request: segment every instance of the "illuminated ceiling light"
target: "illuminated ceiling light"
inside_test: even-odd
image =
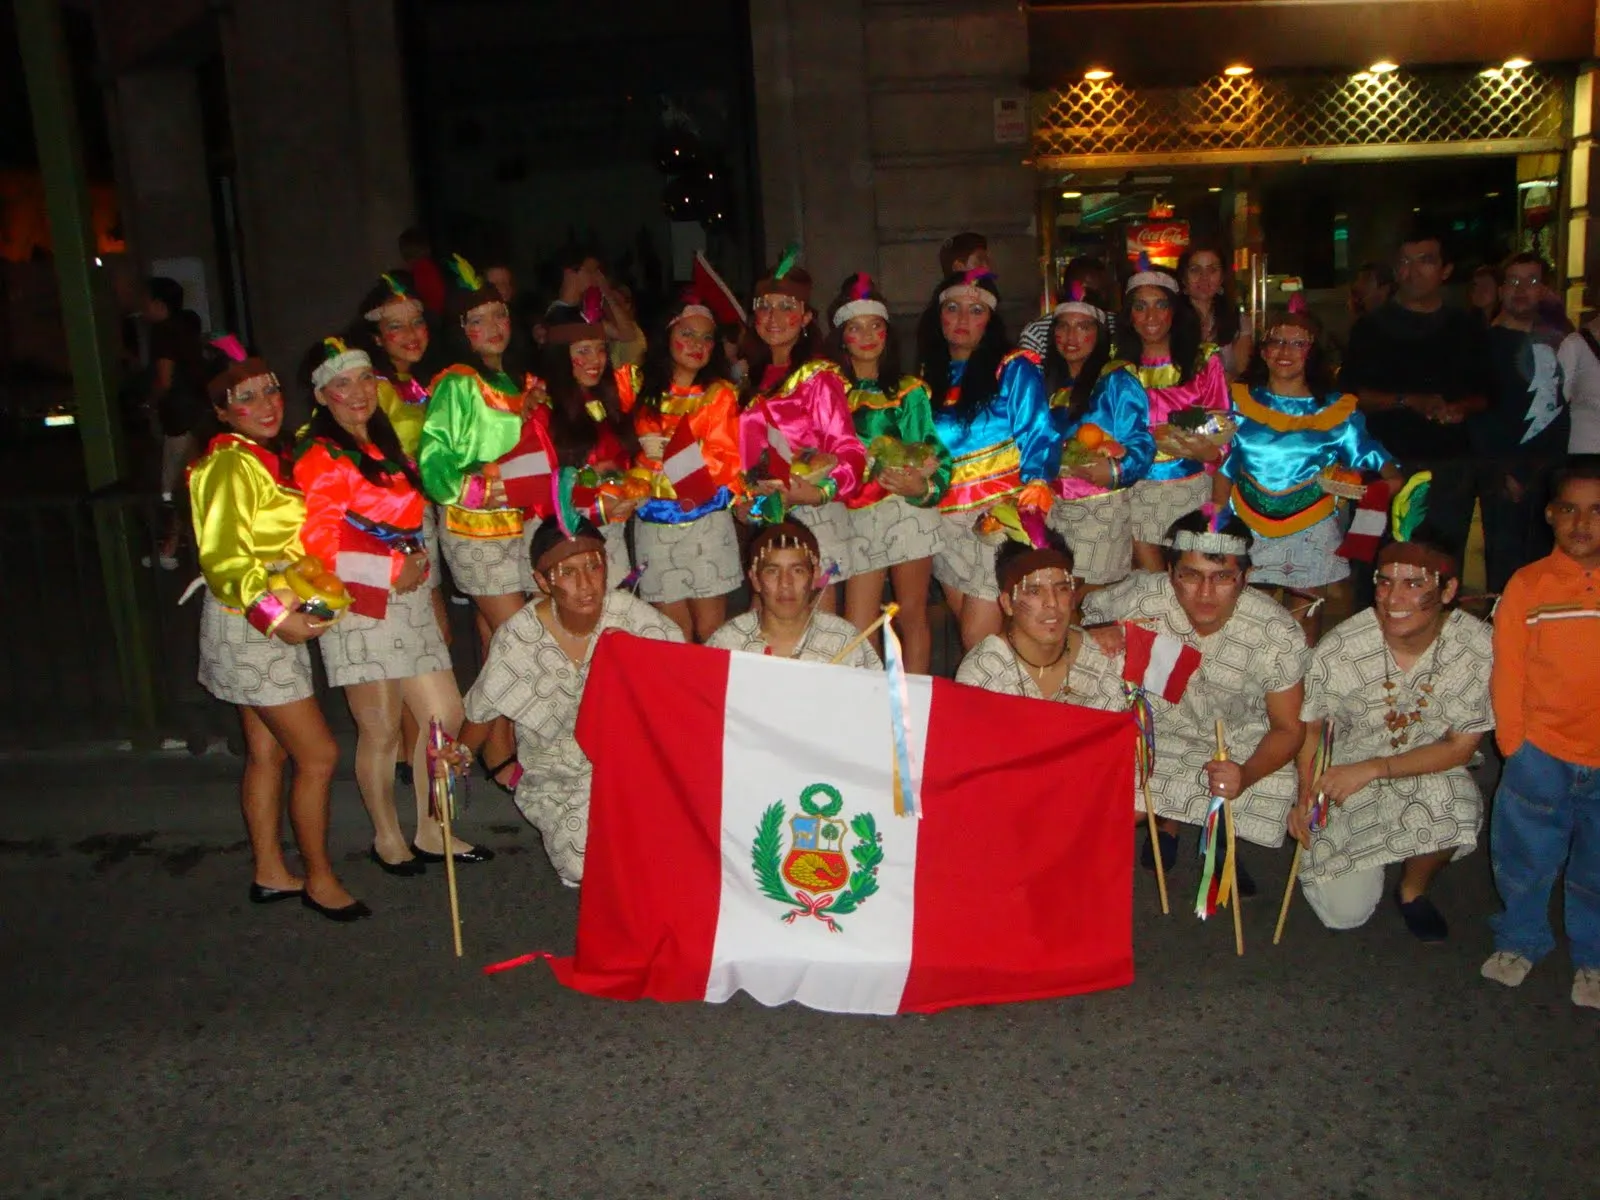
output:
[[[1376,78],[1369,70],[1355,73],[1351,76],[1351,80],[1357,82],[1368,82]]]
[[[1253,73],[1253,67],[1240,63],[1230,65],[1224,68],[1223,75],[1230,77],[1241,77],[1248,76]]]
[[[1478,72],[1479,78],[1499,78],[1502,73],[1502,68],[1498,67],[1488,67]]]
[[[1111,70],[1100,67],[1092,67],[1084,72],[1084,79],[1093,82],[1099,82],[1109,80],[1114,76]]]
[[[1520,57],[1514,57],[1507,60],[1502,64],[1504,69],[1514,71],[1524,69],[1532,65],[1530,60]]]
[[[1061,192],[1061,199],[1080,199],[1083,194],[1081,191],[1072,191],[1070,190]]]
[[[1378,75],[1393,72],[1399,69],[1399,65],[1389,60],[1380,60],[1370,65],[1368,69],[1369,74]]]
[[[1223,191],[1223,188],[1219,186],[1211,186],[1207,189],[1209,193],[1217,194]]]
[[[1489,191],[1485,193],[1485,198],[1498,198],[1502,194],[1498,191]]]

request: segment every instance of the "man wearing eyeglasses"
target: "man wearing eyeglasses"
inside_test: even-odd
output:
[[[1083,600],[1083,620],[1090,626],[1113,621],[1142,623],[1198,649],[1203,660],[1176,705],[1155,694],[1148,697],[1154,717],[1156,757],[1149,784],[1159,822],[1158,847],[1145,846],[1142,863],[1152,871],[1157,850],[1168,872],[1178,864],[1179,824],[1201,825],[1214,795],[1231,801],[1238,837],[1261,845],[1281,846],[1289,813],[1299,794],[1294,761],[1303,741],[1303,681],[1310,653],[1299,625],[1285,609],[1247,584],[1252,539],[1250,529],[1230,513],[1216,527],[1203,511],[1182,517],[1167,531],[1164,573],[1137,573]],[[1108,654],[1121,649],[1119,633],[1098,631],[1095,639]],[[1216,762],[1216,724],[1221,720],[1231,761]],[[1255,883],[1241,864],[1237,869],[1240,896],[1255,895]]]
[[[1389,302],[1359,319],[1353,328],[1339,382],[1344,391],[1356,394],[1371,433],[1399,462],[1408,475],[1426,469],[1433,473],[1430,518],[1454,555],[1462,555],[1470,526],[1475,493],[1472,453],[1465,421],[1485,408],[1490,375],[1486,337],[1465,309],[1446,304],[1443,289],[1453,270],[1446,238],[1436,230],[1420,226],[1403,240],[1394,267],[1395,293]]]
[[[1499,594],[1517,569],[1549,553],[1553,544],[1543,514],[1545,501],[1539,481],[1546,470],[1565,455],[1570,431],[1570,411],[1563,399],[1558,351],[1569,328],[1558,298],[1548,285],[1553,273],[1538,255],[1526,252],[1513,255],[1501,266],[1500,311],[1488,332],[1492,384],[1487,409],[1467,421],[1468,434],[1479,461],[1479,497],[1482,510],[1487,588]]]

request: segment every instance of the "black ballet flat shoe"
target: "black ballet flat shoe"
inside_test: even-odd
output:
[[[249,903],[260,905],[270,904],[292,899],[304,895],[303,889],[279,889],[265,886],[252,881],[249,891]]]
[[[1448,939],[1448,925],[1444,917],[1426,895],[1421,895],[1409,902],[1403,901],[1398,886],[1393,893],[1393,898],[1410,933],[1419,940],[1426,943],[1437,943]]]
[[[470,850],[453,854],[454,861],[458,864],[474,864],[492,861],[495,856],[494,851],[482,846],[476,846]],[[417,859],[424,863],[442,863],[446,860],[444,855],[421,850],[416,844],[412,843],[411,848]]]
[[[423,875],[426,870],[425,863],[417,857],[396,863],[391,863],[383,859],[375,847],[370,847],[368,858],[388,875],[399,877],[413,877]]]
[[[364,902],[357,900],[341,908],[334,908],[323,905],[313,899],[308,892],[303,892],[301,896],[303,906],[329,920],[340,923],[348,923],[372,917],[372,911]]]

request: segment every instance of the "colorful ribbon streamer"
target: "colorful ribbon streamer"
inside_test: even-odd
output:
[[[890,619],[883,622],[886,669],[893,747],[895,815],[921,817],[922,813],[918,799],[918,782],[913,775],[909,750],[909,737],[906,713],[909,707],[908,679],[903,660],[902,648]]]
[[[1138,735],[1136,746],[1136,766],[1138,773],[1138,783],[1142,786],[1150,779],[1156,753],[1154,715],[1146,693],[1142,687],[1125,681],[1123,685],[1129,704],[1130,711],[1135,718]]]
[[[1222,797],[1213,794],[1201,829],[1200,852],[1202,867],[1194,913],[1203,921],[1217,911],[1220,888],[1222,880],[1219,868],[1225,861],[1226,848],[1219,857],[1217,845],[1219,828],[1224,801]]]
[[[1312,766],[1312,781],[1319,779],[1332,764],[1332,751],[1334,734],[1332,720],[1325,720]],[[1309,826],[1312,833],[1319,832],[1326,828],[1329,815],[1330,806],[1324,794],[1319,789],[1313,801],[1309,816]]]

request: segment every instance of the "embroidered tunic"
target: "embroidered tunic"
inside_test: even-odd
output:
[[[1009,641],[1000,635],[989,635],[978,643],[963,659],[955,676],[956,682],[1007,695],[1068,703],[1109,711],[1124,711],[1130,706],[1122,685],[1122,656],[1107,657],[1091,637],[1084,636],[1061,689],[1047,698],[1041,691],[1035,675],[1017,656]]]
[[[951,475],[950,453],[936,435],[928,385],[914,376],[902,376],[891,395],[877,379],[858,380],[851,388],[847,397],[856,433],[864,448],[880,437],[889,437],[905,444],[919,443],[932,446],[938,465],[929,481],[931,485],[926,496],[900,498],[917,507],[935,507],[949,486]],[[864,508],[890,497],[873,479],[865,483],[846,503],[852,509]]]
[[[1448,732],[1483,733],[1495,726],[1489,690],[1493,638],[1488,624],[1458,610],[1449,613],[1435,642],[1408,671],[1401,671],[1385,645],[1374,611],[1369,608],[1332,629],[1315,648],[1307,675],[1303,719],[1333,721],[1332,763],[1339,765],[1395,755],[1440,741]],[[1378,779],[1330,810],[1326,829],[1313,835],[1310,849],[1302,859],[1302,873],[1313,879],[1327,879],[1450,848],[1464,855],[1475,847],[1483,813],[1483,797],[1465,766],[1424,776]],[[1386,719],[1392,712],[1418,717],[1406,727],[1407,742],[1397,747]]]
[[[1015,351],[1004,357],[998,371],[998,388],[990,404],[967,425],[953,414],[967,361],[951,361],[943,405],[933,413],[934,429],[951,456],[951,482],[939,505],[946,514],[982,509],[1036,480],[1053,480],[1058,472],[1061,439],[1051,422],[1039,356],[1029,351]]]
[[[1349,394],[1323,397],[1283,397],[1259,385],[1233,385],[1239,427],[1219,472],[1233,484],[1232,508],[1256,534],[1278,538],[1305,530],[1335,513],[1336,499],[1322,490],[1316,478],[1325,467],[1340,466],[1363,472],[1377,472],[1394,461],[1368,431],[1364,416],[1356,410],[1357,398]]]
[[[1181,371],[1167,358],[1142,358],[1134,371],[1149,396],[1149,425],[1153,427],[1169,423],[1172,414],[1183,409],[1199,408],[1218,413],[1229,413],[1231,409],[1229,387],[1223,362],[1214,345],[1201,346],[1202,364],[1188,383],[1180,382]],[[1154,482],[1169,482],[1191,478],[1209,466],[1197,460],[1175,458],[1158,450],[1145,479]]]
[[[796,652],[789,657],[802,661],[828,663],[860,632],[849,621],[831,614],[815,612]],[[770,650],[761,629],[759,612],[748,612],[730,620],[713,633],[706,643],[710,648],[768,655]],[[882,663],[869,640],[863,640],[839,665],[865,669],[882,670]]]
[[[283,606],[267,592],[269,572],[305,556],[300,536],[306,513],[305,500],[292,475],[288,459],[246,437],[225,432],[212,439],[204,456],[190,467],[188,478],[193,524],[201,570],[211,594],[228,610],[242,613],[263,634]]]
[[[813,450],[833,455],[837,461],[828,474],[836,491],[831,499],[844,500],[854,496],[865,476],[865,450],[855,432],[847,400],[845,378],[834,363],[819,359],[809,361],[785,374],[773,372],[779,381],[763,391],[738,418],[742,464],[746,470],[754,469],[768,445],[767,428],[769,424],[782,434],[792,451]]]
[[[1087,624],[1120,619],[1147,624],[1200,650],[1202,661],[1177,706],[1156,695],[1148,697],[1155,720],[1156,758],[1150,783],[1157,815],[1197,825],[1203,820],[1210,800],[1202,770],[1216,753],[1215,724],[1221,718],[1231,759],[1245,762],[1269,730],[1265,696],[1288,689],[1304,677],[1310,654],[1299,626],[1284,609],[1254,589],[1243,587],[1234,613],[1222,629],[1208,636],[1197,635],[1180,605],[1167,573],[1140,573],[1085,598],[1082,613]],[[1262,845],[1278,846],[1285,836],[1288,811],[1299,796],[1295,762],[1291,761],[1232,800],[1238,836]]]
[[[1059,390],[1050,397],[1050,419],[1064,445],[1084,423],[1096,425],[1124,448],[1125,454],[1118,460],[1119,486],[1126,487],[1144,478],[1156,454],[1150,428],[1148,395],[1130,365],[1114,360],[1106,365],[1092,390],[1088,409],[1075,420],[1067,415],[1071,397],[1070,387]],[[1054,485],[1057,496],[1070,500],[1104,494],[1110,490],[1063,472]]]
[[[573,663],[540,619],[533,603],[520,610],[495,632],[485,664],[463,702],[467,718],[482,724],[504,715],[514,723],[520,764],[524,772],[513,799],[525,818],[539,830],[550,860],[563,879],[575,883],[582,880],[592,767],[575,738],[575,725],[594,645],[605,632],[614,630],[659,640],[682,642],[683,638],[676,624],[627,592],[611,591],[605,597],[601,618],[582,663]]]

